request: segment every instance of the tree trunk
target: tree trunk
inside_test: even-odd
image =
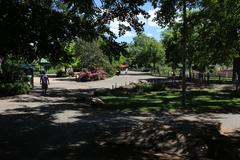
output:
[[[232,80],[233,82],[237,80],[237,75],[238,69],[237,65],[238,67],[240,62],[240,57],[236,57],[238,58],[234,58],[233,63],[233,67]]]
[[[154,75],[156,72],[156,64],[155,60],[153,65],[154,69]]]
[[[4,58],[2,57],[0,57],[0,74],[2,74],[2,65]]]
[[[192,63],[190,61],[188,66],[189,70],[189,77],[192,81]]]
[[[67,66],[64,66],[64,73],[67,74]]]
[[[183,0],[183,23],[182,40],[182,66],[183,64],[182,71],[182,107],[185,107],[186,103],[186,72],[185,74],[186,70],[186,44],[187,34],[186,17],[186,0]]]

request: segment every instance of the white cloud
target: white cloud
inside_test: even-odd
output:
[[[154,36],[150,33],[146,33],[146,34],[148,37],[152,37]]]
[[[135,31],[128,31],[122,36],[125,37],[130,37],[131,38],[136,36],[137,35]]]
[[[128,22],[122,22],[118,21],[115,17],[114,21],[110,22],[110,30],[117,36],[118,36],[119,30],[119,24],[122,24],[126,26],[130,26]],[[131,38],[136,36],[136,32],[132,30],[133,31],[126,31],[126,33],[120,37],[124,37],[127,38],[127,37]]]
[[[112,20],[110,23],[110,30],[116,35],[118,35],[119,31],[119,24],[122,24],[126,26],[130,26],[128,22],[121,22],[116,19],[118,18],[115,18],[113,22]]]
[[[159,27],[157,23],[154,21],[153,20],[156,16],[156,11],[159,9],[151,9],[153,10],[149,10],[148,12],[150,16],[148,20],[147,21],[147,25],[151,26],[152,27],[157,27],[158,28]]]
[[[139,15],[138,17],[140,21],[146,23],[144,24],[151,27],[160,28],[157,23],[153,20],[156,16],[156,11],[157,13],[158,9],[151,9],[153,10],[149,10],[148,13],[150,16],[148,19],[144,18],[144,16],[143,15]]]
[[[147,36],[152,37],[158,39],[160,34],[160,33],[165,29],[161,27],[154,21],[153,20],[156,16],[156,11],[158,11],[158,9],[152,9],[148,11],[148,13],[150,16],[148,19],[144,18],[144,16],[140,14],[139,16],[138,14],[139,21],[145,23],[144,28],[145,32]],[[109,26],[111,31],[118,37],[118,41],[123,41],[128,42],[132,41],[132,38],[136,36],[138,36],[137,35],[134,29],[130,28],[133,30],[129,31],[128,31],[123,35],[119,37],[118,35],[119,33],[119,24],[122,24],[126,26],[130,26],[128,22],[120,22],[116,17],[114,20],[110,22]]]

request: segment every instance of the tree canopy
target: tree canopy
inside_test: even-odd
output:
[[[10,0],[8,1],[0,0],[0,32],[1,36],[0,41],[0,51],[2,59],[7,54],[21,55],[29,61],[41,57],[49,56],[52,61],[57,61],[65,53],[64,49],[64,45],[77,38],[88,39],[93,39],[99,36],[107,36],[109,41],[114,43],[114,35],[110,31],[108,23],[115,18],[117,18],[121,21],[128,21],[130,25],[138,31],[142,30],[143,23],[137,21],[136,15],[140,13],[146,14],[144,10],[138,7],[146,2],[143,0],[135,3],[124,1],[101,1],[102,3],[97,5],[94,0],[89,1],[89,0],[78,1],[72,0],[44,0],[40,1],[36,0],[18,0],[20,1]],[[131,28],[121,25],[119,33],[121,36],[125,31]]]
[[[130,44],[128,48],[128,52],[130,53],[130,59],[129,61],[130,65],[134,66],[143,67],[153,67],[154,69],[156,68],[156,64],[164,64],[165,60],[165,53],[161,42],[159,42],[156,40],[150,37],[148,37],[144,34],[142,33],[135,37],[133,41],[133,44]]]

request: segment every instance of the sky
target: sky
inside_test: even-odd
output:
[[[142,15],[139,15],[139,19],[144,22],[145,22],[144,28],[144,32],[147,36],[152,37],[157,40],[160,40],[161,38],[161,33],[163,30],[162,28],[158,26],[156,22],[153,21],[153,19],[155,16],[155,11],[158,9],[153,9],[153,8],[150,3],[146,3],[142,8],[149,13],[150,17],[149,19],[145,19]],[[134,37],[137,35],[133,28],[132,31],[128,31],[122,36],[117,38],[117,42],[124,42],[131,43]],[[110,23],[110,29],[117,37],[118,35],[118,27],[120,22],[116,19]],[[123,22],[122,24],[129,25],[127,22]]]
[[[157,23],[153,21],[154,16],[155,18],[155,13],[156,9],[153,9],[153,8],[150,3],[148,3],[143,6],[143,9],[149,13],[150,17],[149,19],[145,19],[142,15],[139,15],[139,19],[144,22],[145,22],[144,28],[144,32],[147,36],[152,37],[157,40],[160,40],[161,36],[161,31],[162,33],[163,29],[157,25]],[[117,39],[118,42],[125,42],[129,43],[132,42],[133,38],[137,35],[133,28],[131,32],[129,31],[125,33],[126,34],[118,38]],[[119,22],[116,20],[114,20],[114,21],[110,23],[110,27],[111,31],[118,35],[118,26]],[[124,24],[128,25],[127,23]]]

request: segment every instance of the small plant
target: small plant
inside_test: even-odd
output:
[[[67,77],[67,76],[64,71],[60,70],[59,70],[56,72],[56,76],[59,77]]]
[[[148,93],[152,91],[161,91],[165,90],[165,86],[162,84],[152,84],[144,83],[142,84],[137,84],[136,89],[137,87],[137,92],[140,93]]]
[[[30,90],[30,87],[28,83],[27,82],[17,81],[18,82],[10,83],[1,83],[0,86],[0,96],[9,96],[21,94],[28,94]]]

